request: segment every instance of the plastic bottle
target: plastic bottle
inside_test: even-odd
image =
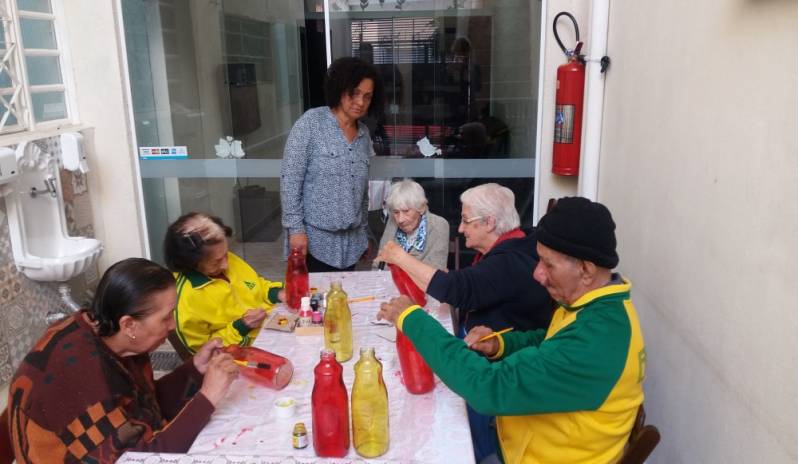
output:
[[[403,382],[407,390],[413,394],[422,394],[434,390],[434,376],[431,369],[414,347],[411,341],[397,328],[396,346],[401,369]]]
[[[310,298],[306,296],[301,298],[301,303],[299,315],[299,327],[308,327],[312,326],[312,312],[310,302]]]
[[[300,308],[301,298],[308,295],[309,289],[309,278],[305,258],[298,248],[293,248],[287,259],[287,263],[285,283],[286,303],[290,308],[296,310]]]
[[[387,451],[389,443],[388,401],[387,390],[382,377],[382,365],[375,355],[373,346],[368,348],[360,348],[360,357],[354,367],[355,377],[352,393],[351,407],[353,444],[358,454],[364,457],[369,458],[380,456]]]
[[[326,298],[326,309],[323,322],[324,326],[324,334],[325,348],[334,350],[336,354],[336,359],[340,362],[347,362],[352,356],[352,328],[351,313],[348,304],[348,296],[342,289],[340,281],[335,281],[331,283],[331,288]]]
[[[239,371],[241,375],[254,382],[267,387],[277,390],[284,388],[290,381],[292,377],[294,368],[290,360],[276,354],[254,347],[242,347],[235,345],[229,345],[222,350],[231,354],[236,362],[240,366]]]
[[[418,287],[407,274],[406,272],[396,265],[390,264],[389,265],[393,281],[400,294],[409,296],[415,303],[422,307],[426,305],[426,293]]]
[[[323,349],[320,356],[320,361],[314,369],[315,380],[312,392],[312,424],[313,446],[318,457],[342,457],[347,454],[350,442],[349,435],[349,423],[348,396],[342,377],[343,367],[335,360],[335,351],[328,349]]]

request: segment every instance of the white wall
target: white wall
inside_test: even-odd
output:
[[[128,126],[128,112],[125,102],[127,93],[120,56],[124,56],[117,38],[117,28],[114,1],[69,0],[64,2],[66,35],[71,52],[72,70],[76,89],[75,96],[81,122],[95,128],[93,136],[89,138],[88,162],[91,170],[88,176],[93,208],[93,219],[96,235],[104,244],[104,251],[99,264],[101,272],[111,264],[126,257],[144,255],[144,240],[142,232],[142,212],[136,208],[138,198],[135,168],[134,144]]]
[[[798,146],[795,110],[798,105],[798,2],[771,0],[729,0],[713,2],[647,1],[612,3],[608,49],[613,61],[607,80],[600,174],[599,199],[611,208],[618,226],[620,269],[633,283],[632,294],[643,324],[648,350],[647,408],[649,421],[661,429],[663,440],[648,462],[663,463],[798,462],[798,429],[794,426],[798,411],[798,318],[795,300],[795,259],[798,255]]]

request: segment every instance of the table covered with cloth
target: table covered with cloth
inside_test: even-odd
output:
[[[232,463],[290,463],[333,462],[337,464],[361,462],[406,463],[473,463],[473,450],[464,401],[449,389],[436,377],[434,391],[421,395],[410,394],[404,387],[395,345],[396,332],[393,326],[376,324],[376,316],[380,303],[398,295],[389,271],[371,271],[367,272],[324,273],[310,273],[310,286],[326,294],[333,280],[340,280],[350,299],[373,296],[373,300],[350,303],[353,331],[353,357],[343,364],[343,375],[350,401],[354,375],[354,365],[359,358],[359,348],[372,346],[383,365],[383,377],[388,391],[390,439],[389,450],[380,458],[364,459],[357,454],[352,443],[346,458],[324,459],[316,457],[312,442],[311,397],[314,380],[313,369],[319,361],[319,354],[323,344],[323,336],[304,336],[263,329],[253,344],[258,347],[290,359],[295,368],[292,380],[282,391],[276,391],[257,385],[242,377],[236,380],[207,425],[197,438],[186,455],[172,454],[126,453],[118,462],[155,464],[162,463],[188,464],[197,463],[217,464]],[[296,399],[296,410],[293,417],[285,419],[276,417],[274,401],[284,395]],[[451,333],[452,329],[448,306],[429,298],[426,307]],[[292,445],[292,430],[296,422],[304,422],[308,430],[308,448],[295,450]]]

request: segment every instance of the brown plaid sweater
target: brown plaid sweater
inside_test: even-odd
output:
[[[120,358],[110,350],[79,313],[49,328],[25,358],[13,378],[9,390],[9,420],[17,463],[55,463],[70,462],[113,463],[124,451],[186,452],[197,435],[209,420],[214,408],[205,396],[197,393],[203,378],[190,361],[155,382],[148,354]]]

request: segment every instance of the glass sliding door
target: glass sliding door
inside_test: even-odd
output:
[[[377,158],[372,165],[371,176],[373,180],[413,177],[425,187],[432,211],[449,219],[452,237],[456,236],[460,215],[459,195],[466,189],[486,182],[497,182],[513,189],[522,222],[532,222],[537,114],[540,2],[524,0],[431,0],[331,1],[331,42],[333,58],[341,56],[357,56],[374,63],[382,74],[388,97],[385,115],[372,122]],[[425,136],[442,154],[428,159],[421,154],[416,142]]]
[[[447,218],[454,238],[459,220],[459,196],[467,187],[495,181],[513,188],[522,219],[532,220],[538,77],[540,2],[521,0],[295,0],[122,0],[133,107],[151,252],[154,260],[162,261],[161,242],[167,225],[188,211],[205,211],[220,217],[235,230],[233,249],[267,277],[280,280],[283,268],[279,176],[283,148],[292,125],[306,109],[323,105],[323,81],[328,57],[326,37],[329,31],[331,58],[358,56],[375,64],[384,78],[387,100],[384,114],[368,122],[377,156],[371,166],[372,196],[371,228],[374,239],[379,240],[384,225],[380,219],[380,187],[393,178],[413,177],[425,187],[432,211]],[[425,137],[442,153],[431,158],[423,157],[415,143]],[[174,159],[170,150],[180,151],[184,146],[188,158]]]

